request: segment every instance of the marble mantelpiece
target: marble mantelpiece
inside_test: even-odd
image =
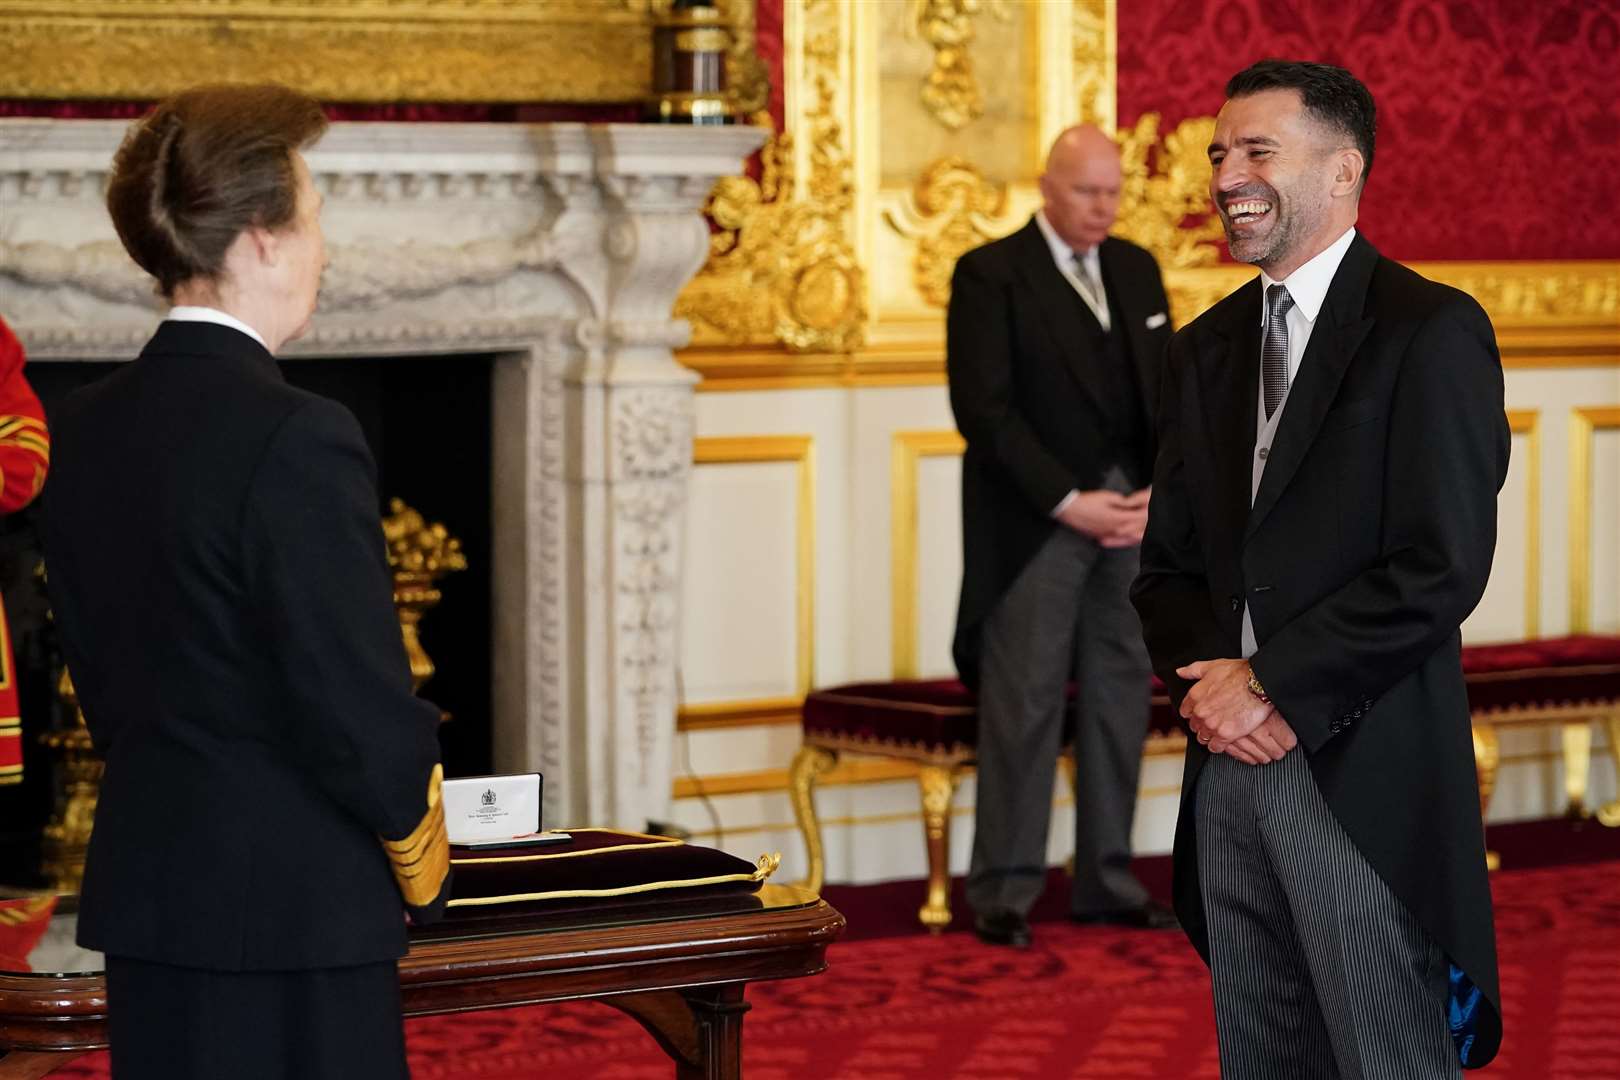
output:
[[[497,770],[545,772],[548,822],[639,826],[666,815],[670,794],[681,536],[692,435],[692,375],[672,358],[690,328],[671,314],[675,297],[708,254],[708,231],[700,210],[715,178],[736,172],[764,135],[759,129],[567,124],[525,125],[337,123],[307,158],[327,201],[323,219],[331,261],[315,325],[287,354],[321,356],[497,353],[492,396],[494,758]],[[148,336],[161,310],[152,288],[119,247],[102,202],[107,168],[126,125],[118,121],[0,120],[0,310],[21,336],[33,362],[130,358]]]

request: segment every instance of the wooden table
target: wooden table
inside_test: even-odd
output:
[[[813,975],[826,969],[825,949],[843,931],[844,918],[813,893],[789,886],[766,885],[757,893],[526,915],[501,914],[456,920],[414,932],[409,954],[399,963],[406,1016],[442,1014],[578,999],[597,999],[623,1010],[643,1025],[673,1059],[678,1080],[731,1080],[741,1076],[741,1037],[745,987],[749,981]],[[103,974],[97,969],[56,974],[0,973],[0,1079],[25,1080],[46,1075],[82,1052],[105,1048],[107,1004]],[[51,931],[59,943],[70,942],[72,913],[57,910]],[[84,954],[80,966],[92,966],[97,954]]]

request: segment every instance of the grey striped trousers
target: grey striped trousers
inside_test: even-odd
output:
[[[1363,858],[1325,804],[1301,747],[1277,763],[1253,767],[1219,754],[1206,763],[1197,780],[1196,815],[1199,880],[1208,926],[1222,1080],[1424,1080],[1460,1077],[1461,1072],[1446,1021],[1449,961]]]

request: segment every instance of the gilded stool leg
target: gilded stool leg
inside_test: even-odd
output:
[[[919,919],[925,927],[936,933],[947,927],[952,919],[949,902],[949,836],[951,804],[959,778],[959,772],[953,767],[924,766],[919,773],[919,783],[921,787],[929,873],[927,898],[919,913]]]
[[[1572,818],[1583,818],[1589,815],[1586,806],[1590,768],[1592,733],[1590,720],[1584,720],[1573,722],[1566,722],[1561,727],[1565,773],[1565,785],[1567,800],[1565,815]]]
[[[1482,820],[1486,817],[1495,785],[1500,756],[1498,736],[1492,724],[1475,722],[1472,727],[1473,744],[1476,762],[1476,773],[1480,795],[1480,805]],[[1487,868],[1494,871],[1500,867],[1500,856],[1496,852],[1486,851]]]
[[[796,754],[790,766],[789,779],[789,792],[798,826],[806,848],[808,863],[808,874],[798,885],[818,894],[824,882],[824,854],[820,827],[814,804],[813,791],[818,778],[835,764],[836,756],[832,751],[805,744]]]
[[[1077,772],[1073,751],[1069,750],[1059,755],[1058,762],[1061,770],[1065,776],[1072,796],[1076,814],[1079,814],[1077,783]],[[1070,878],[1074,878],[1075,868],[1075,856],[1071,853],[1065,864],[1065,871]]]
[[[1620,781],[1620,709],[1608,713],[1603,719],[1608,735],[1609,751],[1614,763],[1617,781]],[[1620,796],[1600,807],[1596,815],[1601,824],[1610,827],[1620,827]]]

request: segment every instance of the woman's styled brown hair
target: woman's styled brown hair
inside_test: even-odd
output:
[[[208,85],[187,90],[164,101],[131,127],[114,158],[106,200],[118,236],[134,261],[157,280],[163,296],[171,297],[176,286],[191,279],[217,279],[223,270],[226,251],[247,227],[281,228],[293,221],[296,212],[297,180],[292,154],[319,139],[328,125],[318,102],[283,85]]]

